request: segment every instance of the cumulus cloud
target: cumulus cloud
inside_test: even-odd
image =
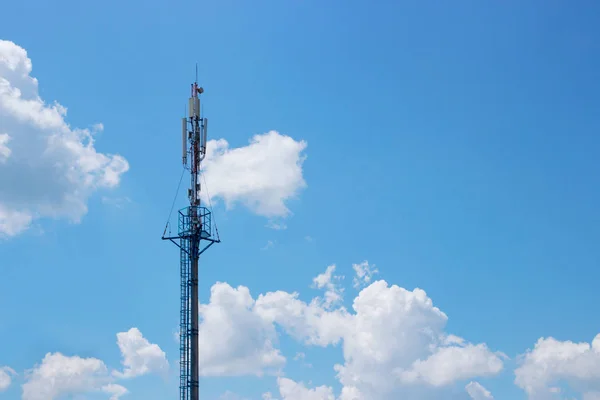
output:
[[[520,357],[520,365],[515,372],[515,383],[529,394],[530,399],[546,399],[559,390],[557,386],[565,381],[573,390],[582,394],[584,399],[593,399],[600,391],[600,333],[590,343],[575,343],[571,341],[560,341],[552,337],[539,339],[533,348]]]
[[[65,120],[67,109],[58,103],[48,104],[38,96],[38,80],[31,76],[32,63],[24,49],[10,41],[0,40],[0,185],[3,189],[0,193],[0,236],[14,236],[26,230],[36,218],[65,218],[76,223],[87,213],[87,198],[99,189],[113,188],[119,184],[121,175],[129,169],[128,163],[122,156],[99,153],[94,146],[94,135],[102,129],[102,124],[83,129],[71,127]]]
[[[332,307],[333,302],[318,297],[307,303],[299,299],[299,294],[279,291],[262,294],[254,301],[245,287],[232,288],[222,282],[214,286],[211,301],[212,305],[221,304],[211,321],[211,336],[203,341],[208,352],[213,353],[219,352],[219,357],[211,355],[212,364],[227,363],[227,367],[215,369],[216,374],[237,367],[241,372],[252,373],[262,365],[263,354],[279,354],[273,347],[274,326],[278,326],[291,336],[307,345],[324,346],[342,344],[344,363],[336,366],[337,376],[343,387],[340,398],[345,400],[410,398],[424,398],[423,393],[443,394],[446,388],[469,379],[497,374],[503,367],[502,354],[491,351],[485,344],[472,344],[461,338],[444,332],[447,316],[437,308],[422,289],[410,291],[394,285],[390,286],[384,281],[375,281],[362,290],[354,300],[352,313],[340,305]],[[335,267],[330,266],[315,278],[312,285],[332,293],[338,293],[332,283]],[[285,388],[281,396],[303,396],[303,385],[280,379]],[[224,299],[216,299],[216,292]]]
[[[219,398],[219,400],[248,400],[248,399],[239,395],[235,393],[230,391],[226,391],[226,392],[222,394]]]
[[[354,299],[350,310],[318,296],[307,302],[300,299],[299,294],[280,291],[259,294],[255,300],[245,286],[234,287],[219,282],[212,286],[209,303],[200,305],[200,371],[203,376],[276,374],[280,400],[394,400],[399,398],[419,400],[444,398],[482,400],[494,398],[489,391],[473,379],[494,376],[503,369],[504,354],[492,350],[484,343],[474,344],[463,338],[446,332],[447,317],[421,289],[408,290],[379,279],[362,289]],[[109,371],[103,361],[95,358],[68,357],[58,353],[48,353],[39,365],[26,372],[22,400],[54,399],[94,392],[106,393],[116,400],[128,393],[128,389],[116,383],[118,379],[166,371],[168,364],[163,350],[143,337],[137,328],[117,334],[117,343],[122,354],[123,372]],[[515,383],[525,390],[531,400],[544,400],[563,395],[559,385],[569,384],[584,400],[600,400],[600,334],[590,343],[562,342],[552,338],[541,338],[530,351],[520,357]],[[283,376],[282,369],[286,361],[277,346],[278,329],[308,346],[339,346],[344,360],[333,367],[341,387],[338,396],[330,384],[313,387]],[[330,266],[311,281],[314,287],[334,292],[340,289],[333,285],[335,266]],[[13,370],[0,367],[0,389],[8,387]],[[240,398],[232,392],[226,392],[222,398]],[[301,362],[306,356],[299,351],[294,359]],[[263,398],[273,399],[272,393],[264,393]]]
[[[83,358],[76,356],[69,357],[59,353],[48,353],[39,365],[35,366],[32,370],[26,372],[26,381],[23,385],[23,400],[51,400],[63,396],[80,394],[99,390],[110,382],[110,377],[106,366],[103,361],[95,358]]]
[[[127,389],[124,387],[120,385],[116,384],[109,384],[102,387],[102,391],[110,395],[110,396],[109,400],[119,400],[120,397],[125,395],[125,394],[129,393]]]
[[[275,347],[276,331],[273,323],[261,317],[255,309],[255,303],[247,287],[234,288],[225,283],[216,283],[211,289],[210,299],[208,304],[200,306],[200,315],[202,319],[199,329],[199,339],[202,344],[199,354],[200,362],[200,374],[205,375],[243,375],[250,374],[260,376],[266,372],[274,373],[287,361]]]
[[[272,227],[281,228],[285,225],[274,220],[288,216],[290,211],[285,203],[296,196],[300,190],[306,187],[302,167],[305,157],[303,153],[307,145],[305,141],[298,141],[274,131],[259,135],[255,135],[246,147],[230,148],[226,139],[212,140],[207,143],[207,154],[203,164],[203,169],[210,196],[224,199],[226,207],[232,207],[237,203],[241,203],[256,214],[270,218]]]
[[[337,365],[338,376],[342,384],[358,398],[395,398],[402,396],[417,398],[414,393],[421,392],[424,387],[429,389],[442,388],[457,382],[479,376],[489,376],[498,373],[503,367],[501,355],[490,351],[484,344],[474,345],[462,341],[460,345],[446,340],[447,336],[444,330],[448,317],[437,308],[422,289],[410,291],[395,285],[390,286],[384,281],[376,281],[361,291],[354,301],[349,331],[343,333],[345,365]]]
[[[299,299],[299,294],[282,291],[277,291],[259,295],[256,301],[255,308],[256,312],[263,319],[272,323],[276,323],[283,328],[286,332],[297,340],[309,345],[325,346],[338,344],[342,337],[341,332],[345,331],[348,327],[349,320],[347,311],[342,308],[331,310],[323,308],[321,299],[315,298],[309,304]]]
[[[332,388],[327,386],[320,386],[315,388],[309,389],[301,382],[299,383],[284,377],[280,377],[277,382],[282,400],[335,400]]]
[[[500,357],[489,350],[485,344],[467,344],[463,346],[440,347],[432,354],[427,359],[415,361],[410,369],[400,371],[399,376],[406,383],[424,382],[432,386],[444,386],[456,381],[462,380],[474,376],[489,376],[494,375],[501,371],[503,367],[503,363]]]
[[[25,382],[22,387],[23,391],[22,400],[52,400],[62,398],[66,396],[76,396],[91,393],[105,393],[111,395],[110,400],[117,400],[122,396],[128,393],[128,389],[114,382],[119,378],[130,378],[153,372],[162,372],[167,365],[164,352],[155,344],[150,344],[141,334],[137,328],[133,328],[128,331],[117,334],[118,344],[123,356],[124,373],[110,370],[102,360],[95,358],[84,358],[77,356],[67,356],[60,353],[47,353],[41,362],[25,373]]]
[[[151,373],[165,374],[169,367],[165,352],[156,344],[150,343],[137,328],[132,328],[126,332],[121,332],[117,334],[117,343],[122,355],[123,359],[122,363],[125,368],[123,372],[114,372],[118,377],[130,378]]]
[[[471,398],[473,400],[491,400],[495,399],[487,389],[477,382],[471,382],[466,385],[466,390]]]
[[[10,386],[12,382],[12,377],[17,374],[16,373],[13,369],[10,368],[5,366],[6,367],[0,367],[0,392],[4,391]]]

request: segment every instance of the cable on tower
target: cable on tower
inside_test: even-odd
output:
[[[165,236],[170,223],[171,218],[172,214],[178,195],[181,185],[185,171],[185,167],[182,171],[180,178],[174,197],[168,216],[163,234],[163,238]]]

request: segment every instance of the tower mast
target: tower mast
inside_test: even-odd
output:
[[[189,206],[178,211],[178,236],[166,236],[166,227],[162,239],[169,240],[177,245],[180,249],[181,300],[180,319],[180,400],[199,400],[199,328],[198,267],[200,255],[209,248],[212,244],[221,242],[215,226],[216,236],[213,235],[210,210],[202,206],[200,199],[201,188],[200,179],[201,163],[206,154],[207,134],[207,118],[202,118],[200,112],[200,95],[204,92],[203,88],[198,86],[197,81],[191,85],[191,95],[189,99],[189,116],[182,119],[182,160],[184,167],[190,171],[190,187],[188,191]]]

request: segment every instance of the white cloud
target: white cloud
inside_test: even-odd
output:
[[[361,263],[357,264],[353,264],[353,269],[355,272],[355,276],[353,280],[353,286],[356,288],[362,287],[361,286],[370,284],[373,276],[377,274],[378,272],[374,265],[370,265],[366,260]]]
[[[203,163],[203,169],[210,196],[224,199],[226,206],[231,207],[237,203],[241,203],[255,213],[272,219],[286,217],[290,212],[285,202],[296,196],[306,185],[303,175],[302,165],[305,159],[303,152],[307,144],[303,141],[297,141],[273,130],[265,134],[255,135],[248,146],[236,148],[229,148],[228,142],[222,139],[209,141],[207,145],[207,156]]]
[[[315,388],[309,389],[302,382],[298,383],[290,379],[284,377],[280,377],[277,382],[278,382],[279,389],[282,400],[335,400],[332,388],[327,386],[320,386]]]
[[[600,334],[598,334],[591,343],[575,343],[571,341],[560,341],[553,338],[540,338],[535,345],[533,350],[530,350],[520,358],[520,365],[515,372],[515,383],[529,394],[530,399],[545,399],[556,392],[554,385],[564,382],[568,383],[573,390],[588,398],[593,398],[600,389]]]
[[[126,332],[121,332],[117,334],[117,344],[122,354],[124,370],[123,372],[115,372],[115,376],[130,378],[151,373],[165,374],[169,367],[165,352],[157,344],[151,344],[142,334],[137,328],[132,328]]]
[[[27,211],[19,211],[3,206],[0,202],[0,239],[3,236],[14,236],[26,230],[30,225],[34,216]]]
[[[22,400],[53,400],[69,396],[75,397],[82,394],[103,392],[111,395],[110,400],[117,400],[128,392],[127,388],[115,383],[116,378],[130,378],[152,372],[161,373],[167,366],[164,352],[156,345],[149,343],[141,334],[137,328],[133,328],[128,331],[117,334],[119,347],[123,356],[124,374],[116,371],[109,372],[108,368],[102,360],[95,358],[84,358],[77,356],[67,356],[60,353],[47,353],[40,364],[25,372],[25,382],[23,386]]]
[[[492,376],[502,371],[504,354],[490,350],[484,343],[475,344],[444,331],[448,318],[421,289],[408,290],[379,280],[372,283],[358,293],[350,310],[317,297],[308,302],[301,301],[298,294],[279,291],[262,294],[254,300],[246,286],[234,288],[223,282],[212,286],[209,303],[200,307],[201,375],[276,375],[280,400],[336,400],[334,389],[329,384],[312,388],[283,376],[282,369],[286,361],[277,347],[277,326],[303,344],[323,347],[341,344],[343,363],[334,366],[341,388],[337,400],[414,400],[448,398],[482,400],[494,398],[488,390],[472,379]],[[157,345],[149,343],[136,328],[117,334],[117,342],[123,356],[124,372],[110,372],[102,361],[94,358],[67,357],[59,353],[47,354],[41,363],[26,373],[22,400],[56,399],[70,395],[74,396],[92,392],[104,392],[116,400],[129,391],[116,383],[116,378],[129,378],[152,372],[162,373],[169,367],[164,353]],[[558,386],[566,383],[585,400],[600,400],[600,334],[590,343],[562,342],[552,338],[538,340],[534,348],[521,357],[516,373],[516,384],[525,390],[531,400],[544,400],[563,395]],[[333,285],[335,266],[329,266],[326,271],[313,279],[313,285],[326,291],[338,291]],[[9,386],[12,370],[0,368],[0,390]],[[241,397],[228,391],[221,398],[233,399]],[[305,354],[299,351],[293,359],[302,362]],[[263,393],[263,399],[273,399],[272,393]]]
[[[129,393],[127,389],[124,387],[120,385],[116,384],[109,384],[102,387],[102,391],[112,396],[110,398],[109,400],[119,400],[120,397],[125,395],[125,394]]]
[[[239,395],[235,393],[230,391],[226,391],[226,392],[222,394],[219,398],[219,400],[248,400],[248,399]]]
[[[448,386],[456,382],[479,376],[489,376],[499,372],[503,364],[499,355],[492,352],[483,344],[448,345],[445,339],[448,335],[443,331],[448,317],[437,308],[422,289],[410,291],[394,285],[390,286],[384,281],[377,281],[361,291],[354,301],[353,308],[356,314],[352,315],[349,332],[343,332],[345,364],[336,367],[342,384],[365,398],[396,398],[401,395],[411,399],[415,391],[420,391],[423,387],[431,389]]]
[[[456,383],[479,377],[496,375],[503,367],[504,354],[492,352],[485,344],[472,344],[463,339],[444,332],[447,316],[437,308],[422,289],[410,291],[394,285],[390,286],[384,281],[376,281],[361,291],[353,301],[353,314],[342,307],[331,309],[326,308],[327,303],[316,299],[306,303],[298,299],[298,294],[279,291],[258,296],[255,308],[264,319],[275,322],[293,337],[309,345],[328,346],[342,342],[345,364],[335,366],[338,378],[344,387],[340,398],[344,400],[365,399],[426,398],[428,393],[435,398],[441,396]],[[329,267],[325,273],[318,276],[313,282],[318,287],[327,288],[332,279],[334,268]]]
[[[200,306],[200,314],[202,319],[199,330],[199,340],[203,344],[200,348],[200,372],[204,375],[242,375],[251,374],[260,376],[264,373],[274,373],[285,364],[285,359],[275,347],[276,333],[273,323],[264,319],[256,312],[254,302],[247,287],[234,288],[225,283],[216,283],[211,289],[209,304]]]
[[[492,353],[485,344],[467,344],[464,346],[459,346],[441,347],[435,350],[427,359],[415,361],[410,369],[400,371],[399,375],[401,380],[407,383],[424,382],[432,386],[443,386],[475,376],[491,376],[496,374],[501,371],[503,367],[503,363],[500,357]]]
[[[284,328],[286,332],[296,339],[310,345],[326,346],[338,343],[342,337],[342,333],[348,329],[349,318],[347,312],[342,308],[329,311],[323,308],[321,299],[317,298],[307,304],[299,299],[298,293],[290,293],[283,291],[277,291],[259,295],[256,301],[255,307],[256,313],[269,322],[275,322]]]
[[[324,308],[329,308],[334,305],[342,301],[342,296],[343,288],[334,282],[342,279],[342,276],[333,275],[336,268],[335,264],[327,267],[325,272],[319,275],[313,279],[313,283],[314,287],[321,289],[325,289],[324,304]]]
[[[90,130],[70,127],[65,120],[67,109],[59,104],[47,104],[38,95],[38,80],[30,76],[32,64],[25,50],[12,42],[0,39],[0,185],[3,189],[0,193],[0,235],[13,236],[25,231],[36,218],[65,218],[76,223],[87,213],[87,198],[99,189],[116,187],[119,183],[121,175],[129,169],[127,161],[122,156],[99,153],[94,146],[94,134],[103,126],[97,125]]]
[[[365,399],[365,398],[361,392],[354,386],[344,386],[339,397],[339,400],[358,400]]]
[[[6,390],[10,386],[12,382],[12,377],[17,374],[16,373],[13,369],[10,368],[5,366],[6,367],[0,367],[0,392],[2,392]]]
[[[39,365],[35,366],[32,370],[26,372],[26,381],[23,385],[23,400],[49,400],[56,399],[62,396],[79,394],[93,391],[97,391],[110,382],[110,377],[106,366],[103,361],[95,358],[83,358],[76,356],[69,357],[59,353],[48,353]]]
[[[466,390],[472,400],[492,400],[495,398],[491,394],[487,389],[477,382],[471,382],[466,385]]]
[[[5,163],[8,159],[10,156],[12,152],[10,148],[8,147],[8,143],[11,139],[9,135],[5,133],[1,134],[0,135],[0,163]]]

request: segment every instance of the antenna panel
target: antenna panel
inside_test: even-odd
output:
[[[189,103],[190,111],[190,116],[193,117],[200,117],[200,99],[197,97],[194,97],[190,98],[190,105]]]
[[[187,120],[184,116],[184,118],[182,118],[182,158],[183,164],[187,164]]]
[[[189,111],[188,113],[189,117],[193,118],[195,116],[194,109],[194,99],[192,96],[189,100]]]
[[[189,116],[192,117],[200,117],[200,99],[196,97],[193,97],[189,99]]]

